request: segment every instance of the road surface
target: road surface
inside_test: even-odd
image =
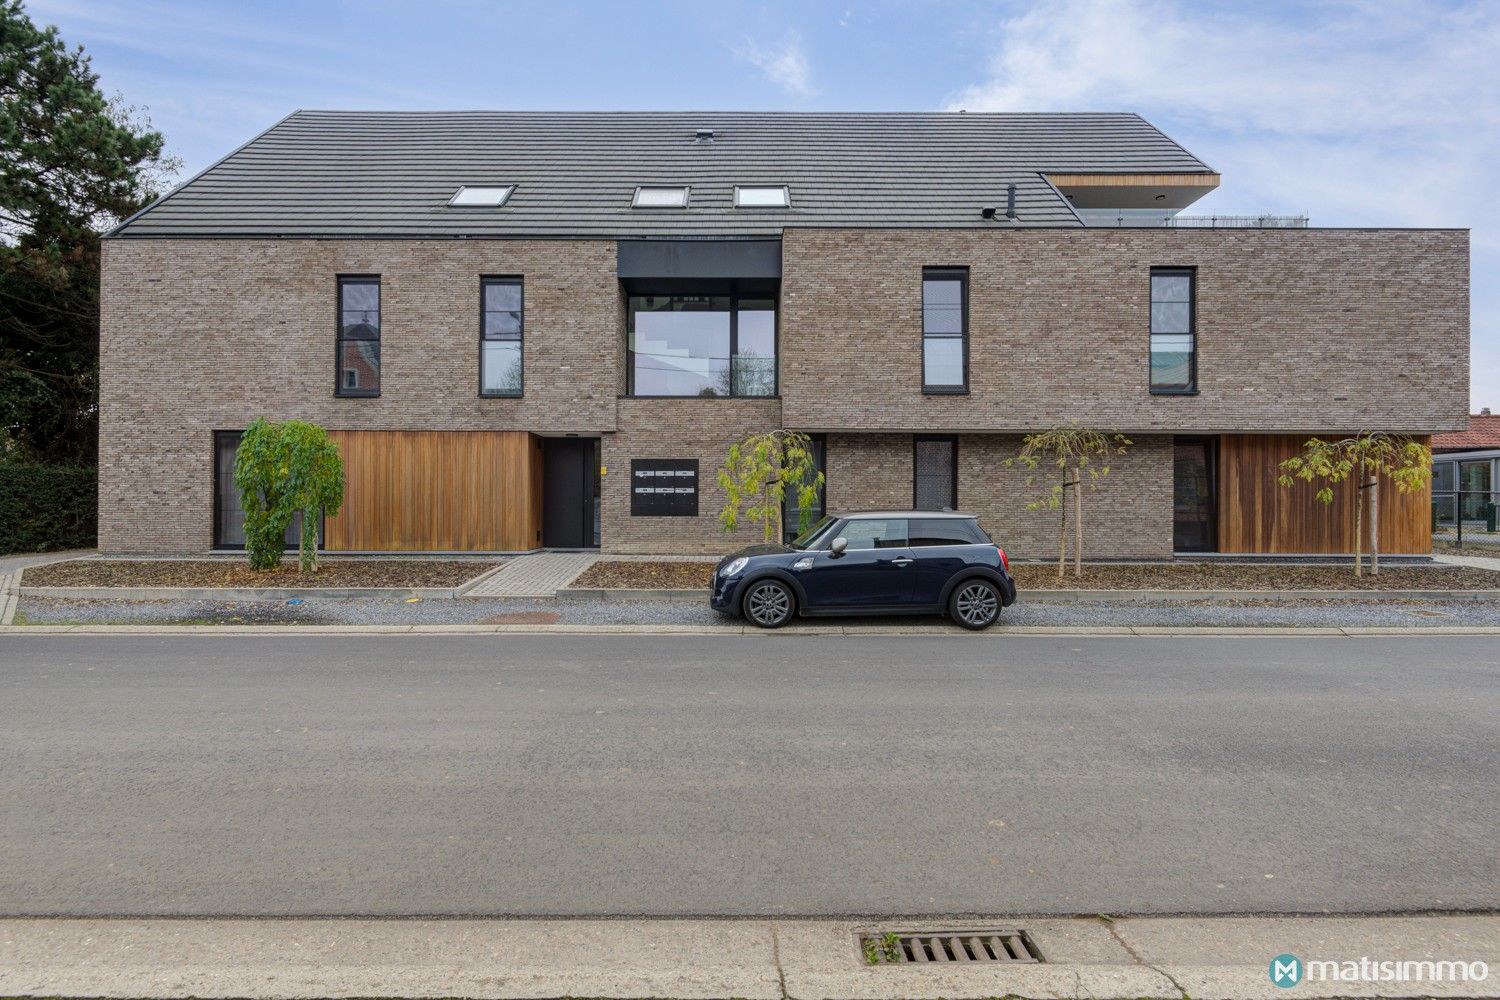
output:
[[[26,635],[16,630],[0,637],[0,915],[601,915],[1284,912],[1492,909],[1500,905],[1500,647],[1493,637],[1305,638],[618,636],[127,637]]]

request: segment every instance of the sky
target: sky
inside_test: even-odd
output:
[[[1461,227],[1472,230],[1472,403],[1500,410],[1500,0],[1213,3],[1130,0],[796,2],[612,2],[435,0],[386,2],[163,0],[25,0],[29,13],[90,53],[103,88],[146,111],[189,177],[296,108],[388,109],[1137,111],[1223,174],[1222,187],[1193,206],[1193,214],[1307,214],[1315,226]]]

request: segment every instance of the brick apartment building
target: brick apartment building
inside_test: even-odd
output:
[[[1317,229],[1291,219],[1209,220],[1178,213],[1220,184],[1217,172],[1133,114],[404,113],[296,112],[112,232],[103,247],[99,546],[109,552],[199,552],[243,541],[230,470],[237,434],[255,417],[310,419],[334,431],[347,462],[346,506],[322,528],[329,551],[497,551],[598,546],[608,552],[720,552],[740,542],[720,533],[715,473],[731,441],[780,426],[815,434],[826,474],[826,509],[952,507],[973,512],[1012,553],[1042,557],[1055,545],[1055,515],[1026,511],[1021,472],[1003,465],[1027,432],[1069,422],[1126,433],[1135,443],[1088,501],[1091,557],[1169,557],[1175,552],[1342,552],[1352,546],[1342,511],[1275,485],[1275,465],[1309,435],[1377,429],[1427,436],[1467,425],[1469,237],[1465,230]],[[1384,552],[1426,552],[1431,542],[1427,496],[1386,497]]]

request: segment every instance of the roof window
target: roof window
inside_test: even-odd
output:
[[[496,187],[461,186],[449,201],[448,206],[461,207],[499,207],[506,203],[514,189],[515,185]]]
[[[685,186],[641,186],[636,188],[633,201],[633,208],[685,208],[688,202],[689,188]]]
[[[745,208],[782,208],[789,207],[789,188],[784,185],[779,186],[735,186],[735,206]]]

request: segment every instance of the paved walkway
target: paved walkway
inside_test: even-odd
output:
[[[0,921],[0,989],[9,994],[115,997],[164,996],[295,998],[314,996],[400,997],[450,995],[499,1000],[562,996],[783,998],[789,996],[885,997],[1028,996],[1278,998],[1284,993],[1268,979],[1268,958],[1289,950],[1302,958],[1325,961],[1362,955],[1465,963],[1460,980],[1332,982],[1296,963],[1297,997],[1494,996],[1500,917],[1474,916],[1045,919],[939,922],[578,920],[506,921],[146,920]],[[1044,962],[931,962],[868,966],[855,937],[885,932],[966,929],[1023,929],[1041,950]]]
[[[1433,553],[1433,559],[1437,562],[1482,569],[1500,571],[1500,557],[1459,555],[1444,553]]]
[[[554,597],[558,589],[568,584],[599,558],[597,553],[544,552],[515,557],[494,574],[463,595],[473,598]]]
[[[66,550],[44,553],[19,554],[0,556],[0,626],[12,625],[19,599],[19,571],[27,567],[93,555],[95,550]]]

